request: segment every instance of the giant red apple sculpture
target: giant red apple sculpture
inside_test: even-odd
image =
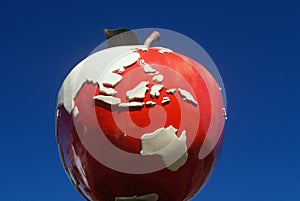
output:
[[[92,54],[77,65],[66,78],[59,93],[57,108],[57,140],[62,162],[66,171],[75,187],[87,200],[100,201],[127,201],[131,200],[148,201],[181,201],[189,199],[202,187],[209,175],[216,160],[216,154],[220,148],[224,124],[224,107],[219,85],[214,78],[202,65],[183,55],[163,47],[150,47],[151,43],[159,36],[157,32],[148,39],[145,45],[125,45],[113,47]]]

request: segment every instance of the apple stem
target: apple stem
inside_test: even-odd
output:
[[[160,33],[158,31],[154,31],[151,35],[150,34],[146,40],[145,39],[144,45],[148,47],[151,47],[153,43],[159,41],[160,39]]]

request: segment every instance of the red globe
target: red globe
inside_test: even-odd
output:
[[[191,198],[203,186],[211,172],[217,159],[222,141],[224,122],[224,107],[219,85],[213,77],[202,65],[183,55],[164,48],[149,48],[145,46],[121,46],[103,50],[91,55],[75,67],[65,80],[59,93],[57,108],[57,140],[62,162],[66,171],[75,187],[87,200],[100,201],[142,200],[149,201],[182,201]]]

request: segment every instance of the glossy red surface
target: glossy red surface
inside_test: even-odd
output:
[[[159,97],[152,99],[148,90],[143,101],[155,100],[157,106],[131,109],[127,112],[119,108],[94,101],[93,97],[100,94],[98,86],[88,82],[83,85],[76,97],[75,105],[80,112],[76,118],[65,110],[63,105],[58,105],[57,130],[57,140],[64,166],[75,187],[87,200],[100,201],[114,201],[116,197],[140,196],[152,193],[158,194],[160,201],[183,201],[193,196],[205,183],[214,165],[220,149],[221,141],[212,150],[208,156],[200,160],[198,155],[211,122],[212,114],[211,96],[222,102],[221,94],[208,91],[206,82],[210,82],[218,90],[218,85],[209,73],[201,65],[182,55],[175,53],[160,54],[157,49],[151,48],[148,52],[139,51],[141,58],[165,76],[162,83],[164,87]],[[172,171],[166,168],[153,172],[142,174],[135,174],[118,171],[103,164],[94,157],[86,147],[94,147],[96,152],[112,160],[118,160],[118,156],[110,156],[105,150],[105,143],[99,140],[101,134],[96,132],[99,126],[105,136],[113,145],[126,152],[139,155],[141,150],[141,138],[143,134],[152,132],[159,127],[160,122],[156,122],[150,114],[151,110],[158,110],[153,114],[163,115],[160,108],[164,109],[166,116],[165,128],[171,125],[178,129],[177,135],[181,134],[184,129],[187,136],[188,158],[185,164],[176,171]],[[126,91],[132,88],[142,81],[149,81],[149,89],[153,84],[152,77],[144,73],[141,65],[137,62],[125,70],[122,81],[114,88],[123,102],[127,102]],[[181,98],[177,92],[173,95],[167,94],[166,90],[172,88],[186,88],[188,87],[199,104],[196,106],[187,102]],[[161,101],[164,96],[169,96],[171,100],[168,104],[162,105]],[[146,160],[151,157],[161,161],[161,156],[143,156]],[[96,119],[91,118],[96,115]]]

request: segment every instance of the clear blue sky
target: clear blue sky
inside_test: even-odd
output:
[[[73,188],[64,172],[59,159],[55,139],[55,110],[57,93],[62,81],[75,64],[88,55],[90,51],[104,40],[100,27],[112,28],[123,27],[133,28],[158,27],[174,30],[186,35],[198,42],[210,55],[218,66],[226,87],[229,118],[226,125],[223,149],[219,163],[210,181],[194,200],[205,201],[300,201],[300,131],[300,91],[299,87],[300,77],[300,3],[288,1],[283,2],[254,0],[249,2],[239,1],[200,1],[196,4],[188,1],[172,2],[144,1],[69,1],[68,3],[59,1],[17,1],[1,2],[0,11],[0,42],[1,74],[0,85],[1,125],[0,168],[0,184],[1,200],[10,201],[79,201],[83,200]]]

